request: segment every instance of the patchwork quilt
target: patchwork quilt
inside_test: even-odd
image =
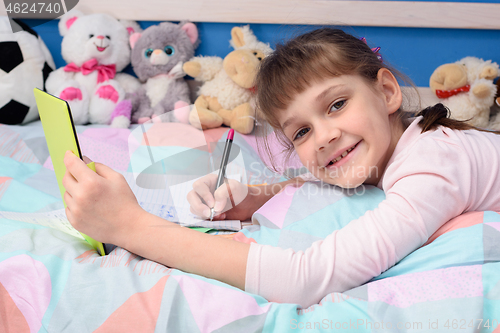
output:
[[[23,126],[0,125],[0,210],[18,213],[17,218],[0,217],[0,332],[285,332],[296,331],[415,332],[500,332],[500,213],[491,211],[467,213],[450,221],[437,231],[426,244],[368,283],[343,293],[329,293],[318,304],[302,309],[296,304],[273,303],[220,282],[166,267],[117,247],[107,256],[101,257],[85,241],[59,230],[28,222],[22,216],[58,211],[63,207],[40,122]],[[173,204],[171,186],[175,180],[164,175],[183,175],[186,182],[211,171],[220,159],[220,149],[228,130],[224,128],[202,132],[180,124],[159,124],[128,129],[115,129],[104,126],[77,126],[82,152],[93,160],[104,163],[124,174],[143,207],[175,220],[183,207]],[[314,182],[308,182],[300,187],[288,187],[264,205],[252,218],[252,225],[230,235],[236,241],[261,243],[301,251],[375,207],[385,197],[381,190],[368,186],[348,191]],[[236,134],[232,171],[248,184],[281,181],[282,177],[272,174],[257,153],[254,137]]]

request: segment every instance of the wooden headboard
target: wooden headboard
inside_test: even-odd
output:
[[[500,29],[500,3],[433,2],[425,1],[340,1],[318,0],[190,0],[181,1],[177,0],[80,0],[76,7],[86,13],[99,12],[108,13],[118,18],[142,21],[170,21],[189,20],[193,22],[267,23],[290,24],[308,24],[321,25],[325,24],[351,26],[421,27],[477,29]],[[4,6],[0,4],[0,15],[6,15]],[[69,3],[76,0],[64,0]]]
[[[348,27],[348,32],[358,36],[366,36],[372,46],[381,46],[384,59],[408,75],[419,87],[427,87],[429,78],[435,68],[445,63],[453,62],[466,56],[474,56],[500,63],[500,3],[490,3],[498,0],[455,0],[460,1],[485,1],[481,2],[443,2],[439,0],[423,1],[377,1],[365,0],[353,1],[331,0],[148,0],[65,0],[60,3],[64,9],[71,8],[71,3],[77,3],[76,8],[87,14],[94,13],[107,13],[117,18],[136,20],[144,28],[162,21],[176,21],[187,20],[198,23],[203,41],[197,50],[198,54],[223,56],[228,52],[230,29],[235,24],[250,24],[259,39],[272,45],[282,41],[283,35],[291,34],[287,27],[306,25],[317,26],[328,25]],[[65,65],[60,46],[62,38],[59,34],[56,21],[52,21],[35,28],[44,40],[53,56],[57,66]],[[4,6],[0,3],[0,15],[6,14]],[[424,92],[423,96],[427,95],[432,98],[432,94]],[[5,0],[21,2],[25,0]]]

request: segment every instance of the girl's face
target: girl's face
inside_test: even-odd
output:
[[[342,75],[313,84],[303,92],[297,95],[288,108],[280,114],[279,121],[286,136],[292,142],[301,161],[313,175],[327,183],[347,188],[353,188],[363,184],[377,185],[401,135],[404,131],[390,115],[399,109],[402,99],[399,85],[391,72],[384,68],[379,71],[375,86],[367,84],[359,75]]]

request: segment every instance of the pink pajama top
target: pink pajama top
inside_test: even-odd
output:
[[[385,192],[386,197],[375,210],[369,211],[340,230],[334,232],[322,240],[314,242],[306,251],[297,251],[252,243],[250,248],[246,270],[246,291],[260,295],[270,301],[285,303],[296,303],[304,307],[318,303],[326,295],[333,292],[342,292],[361,285],[379,275],[425,243],[432,234],[447,221],[468,211],[500,211],[500,135],[472,130],[460,131],[440,126],[436,129],[421,134],[421,127],[417,124],[421,117],[417,117],[402,135],[378,185]]]

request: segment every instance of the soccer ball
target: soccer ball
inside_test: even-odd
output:
[[[33,92],[33,88],[39,88],[45,91],[45,82],[50,72],[56,68],[52,57],[45,44],[37,33],[21,21],[15,20],[13,24],[17,24],[24,30],[13,34],[8,17],[4,16],[0,16],[0,123],[12,125],[17,124],[23,124],[38,119],[39,117]]]

